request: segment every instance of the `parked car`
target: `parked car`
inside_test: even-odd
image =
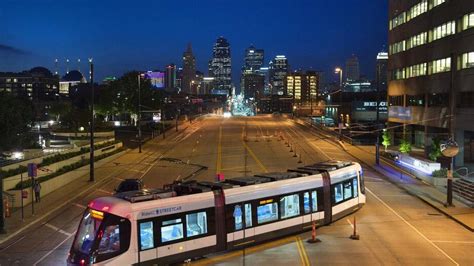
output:
[[[115,190],[115,193],[118,193],[130,191],[142,190],[144,187],[143,181],[140,179],[126,179],[122,181]]]

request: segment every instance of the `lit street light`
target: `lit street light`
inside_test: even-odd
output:
[[[342,79],[343,75],[343,71],[342,68],[338,67],[335,68],[335,73],[338,74],[339,74],[339,82],[340,80],[339,87],[340,85],[339,94],[339,102],[338,113],[338,117],[340,117],[339,114],[341,110],[340,110],[342,106],[342,91],[343,91],[342,87],[343,83]],[[339,136],[341,140],[342,138],[342,128],[340,124],[344,121],[342,121],[340,119],[339,123],[338,128],[339,126]]]
[[[94,70],[93,59],[89,57],[88,61],[89,61],[90,69],[90,73],[91,95],[91,104],[90,109],[91,107],[90,120],[90,159],[89,157],[90,165],[90,177],[89,181],[93,183],[95,179],[94,176]]]

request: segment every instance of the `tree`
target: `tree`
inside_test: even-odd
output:
[[[402,139],[400,146],[399,151],[406,154],[407,153],[411,152],[411,143],[406,139]]]
[[[13,148],[22,148],[31,146],[33,143],[33,139],[30,132],[35,116],[34,105],[29,99],[21,97],[16,97],[9,93],[0,93],[0,150],[9,150]]]
[[[56,122],[60,121],[61,117],[71,112],[71,108],[72,108],[70,103],[65,101],[57,101],[52,104],[50,109],[49,110],[49,114]]]
[[[441,148],[440,143],[440,139],[436,138],[433,139],[433,144],[431,147],[431,151],[429,154],[429,158],[433,161],[437,161],[437,159],[441,156],[442,156]]]
[[[382,144],[385,148],[385,152],[387,151],[387,147],[391,145],[391,137],[389,133],[385,128],[383,131],[382,140],[383,138]]]

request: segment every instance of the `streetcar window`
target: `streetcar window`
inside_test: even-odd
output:
[[[358,195],[358,184],[357,177],[353,179],[353,185],[354,197],[357,197]]]
[[[234,208],[233,214],[235,226],[235,230],[241,230],[243,225],[242,220],[242,212],[241,205],[235,205]]]
[[[154,222],[150,221],[148,222],[144,222],[140,223],[140,244],[141,250],[144,250],[149,249],[154,247],[154,238],[153,223]]]
[[[273,221],[278,220],[278,204],[275,202],[271,203],[270,203],[263,205],[257,207],[257,220],[258,224],[261,224]]]
[[[91,214],[93,210],[89,210],[84,213],[83,219],[77,232],[76,239],[74,245],[74,249],[86,254],[90,253],[95,238],[98,230],[102,222],[102,219],[96,218]]]
[[[310,201],[309,192],[305,192],[303,195],[303,199],[304,211],[305,214],[310,213],[311,209],[310,208]]]
[[[336,184],[334,187],[334,195],[335,203],[338,203],[342,201],[343,199],[342,184]]]
[[[349,180],[348,182],[344,182],[344,200],[352,198],[352,184]]]
[[[298,194],[294,194],[294,195],[285,196],[280,199],[280,209],[281,217],[282,219],[296,216],[300,214],[299,196]]]
[[[252,227],[252,212],[251,205],[252,204],[248,203],[244,205],[245,207],[245,222],[246,228]]]
[[[102,254],[113,253],[119,251],[120,251],[120,232],[119,225],[117,224],[115,225],[110,225],[106,226],[102,237],[100,241],[98,250],[98,254]]]
[[[207,215],[205,211],[201,212],[193,213],[186,215],[186,219],[187,237],[195,236],[205,234],[207,234],[208,231],[207,226]]]
[[[315,190],[311,192],[312,202],[312,208],[313,212],[317,212],[318,208],[317,199],[317,191]]]
[[[360,179],[360,185],[361,193],[364,194],[365,194],[365,189],[364,178],[364,174],[362,169],[359,173]]]
[[[161,241],[162,243],[176,240],[184,238],[183,237],[183,226],[182,219],[174,219],[172,220],[164,221],[162,222],[161,233]]]

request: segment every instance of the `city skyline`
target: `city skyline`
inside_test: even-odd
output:
[[[192,42],[198,70],[206,72],[208,60],[212,57],[212,46],[218,36],[223,36],[230,42],[233,53],[232,68],[232,82],[237,85],[240,78],[240,69],[244,61],[245,49],[252,44],[265,50],[266,58],[264,65],[268,65],[270,59],[279,54],[285,54],[295,67],[305,69],[316,69],[328,72],[336,65],[343,65],[347,57],[357,53],[361,62],[361,73],[373,78],[375,65],[374,54],[378,53],[386,43],[386,23],[374,23],[378,21],[387,21],[386,12],[377,12],[377,10],[386,10],[386,3],[368,4],[348,3],[343,10],[336,3],[310,2],[302,1],[298,4],[281,2],[272,2],[252,3],[253,9],[245,9],[246,3],[227,3],[215,8],[212,0],[193,4],[186,8],[172,3],[151,3],[145,7],[130,6],[103,1],[99,3],[87,3],[77,8],[77,14],[88,13],[87,19],[73,19],[64,11],[70,9],[69,5],[49,1],[50,5],[32,7],[31,1],[16,2],[6,0],[5,7],[9,12],[0,12],[0,20],[6,27],[0,33],[3,37],[0,42],[0,71],[20,71],[37,66],[44,66],[54,71],[54,60],[58,58],[61,69],[64,75],[66,58],[71,60],[70,68],[75,70],[77,57],[82,59],[82,71],[86,66],[88,57],[94,57],[98,81],[107,76],[119,76],[129,70],[143,70],[164,69],[166,65],[173,63],[180,67],[182,52],[187,43]],[[16,10],[21,10],[23,15],[30,17],[36,23],[24,23]],[[283,22],[271,18],[279,14],[286,14],[289,19]],[[133,21],[125,19],[139,12],[147,14]],[[239,13],[245,12],[247,23],[241,23]],[[351,19],[354,23],[343,23],[345,17]],[[360,16],[361,13],[373,13],[375,16]],[[218,10],[234,10],[226,15]],[[151,11],[157,9],[161,10],[158,16]],[[114,10],[115,16],[104,11]],[[248,27],[249,23],[259,27]],[[214,19],[223,23],[216,24]]]

